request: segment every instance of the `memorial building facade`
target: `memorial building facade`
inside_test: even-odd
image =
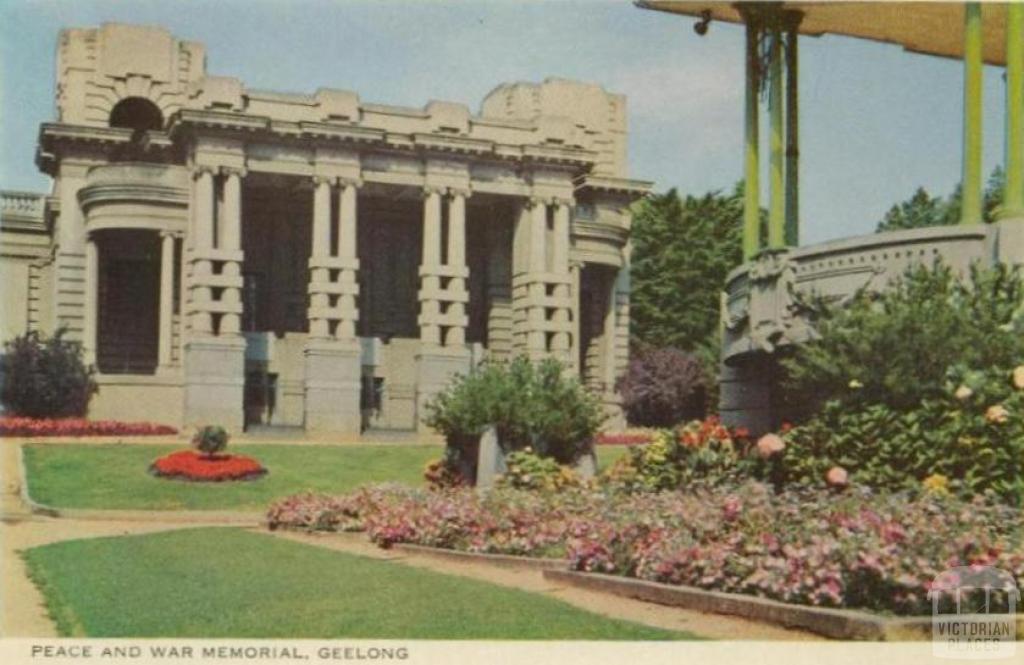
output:
[[[500,85],[485,97],[477,115],[459,103],[433,101],[418,109],[363,102],[355,92],[323,88],[308,96],[250,89],[237,79],[207,75],[203,44],[179,40],[160,27],[106,24],[98,28],[63,30],[57,48],[56,121],[41,124],[36,166],[53,179],[50,195],[3,191],[0,224],[0,277],[2,284],[1,337],[65,328],[95,366],[100,390],[90,406],[90,418],[160,421],[185,427],[215,422],[235,431],[263,424],[302,427],[308,433],[357,433],[370,428],[417,430],[427,401],[457,373],[487,359],[556,357],[603,398],[612,417],[620,417],[613,385],[628,359],[630,206],[650,185],[626,177],[626,100],[595,85],[565,80]]]

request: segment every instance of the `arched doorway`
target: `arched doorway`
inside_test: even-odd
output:
[[[163,116],[158,106],[150,100],[140,97],[128,97],[118,102],[111,111],[109,118],[109,127],[127,128],[137,131],[157,131],[163,128]]]

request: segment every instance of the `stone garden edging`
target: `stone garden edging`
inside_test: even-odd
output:
[[[550,570],[564,570],[568,564],[567,560],[561,559],[533,557],[490,553],[480,553],[404,543],[398,543],[391,546],[392,550],[414,554],[421,554],[461,562],[471,563],[478,562],[512,569],[545,571]]]
[[[546,570],[542,573],[546,579],[580,588],[603,592],[650,602],[706,612],[732,615],[791,628],[798,628],[836,639],[882,641],[919,641],[932,639],[932,617],[899,617],[891,618],[856,610],[813,607],[740,594],[712,591],[686,586],[672,585],[618,576],[562,570]],[[1017,615],[1018,635],[1024,627],[1024,615]]]

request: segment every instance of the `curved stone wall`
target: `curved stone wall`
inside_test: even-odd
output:
[[[849,298],[860,289],[882,289],[913,265],[931,265],[938,260],[964,274],[972,264],[991,265],[995,260],[996,226],[947,226],[880,233],[764,254],[754,261],[738,267],[727,278],[721,313],[723,332],[721,391],[720,411],[725,422],[763,432],[776,426],[774,396],[777,381],[774,354],[780,348],[807,340],[811,331],[801,311],[801,300],[822,296],[837,303]]]
[[[89,232],[112,229],[140,229],[184,231],[189,194],[188,170],[183,166],[125,162],[93,167],[87,174],[85,186],[79,190],[78,197],[86,218],[86,225]]]

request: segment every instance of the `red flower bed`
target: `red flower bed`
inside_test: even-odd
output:
[[[64,437],[87,436],[136,436],[169,435],[177,434],[177,430],[170,426],[146,422],[99,421],[75,418],[57,419],[40,419],[24,417],[0,417],[0,437]]]
[[[652,432],[603,432],[596,436],[594,441],[595,445],[624,445],[628,446],[637,445],[644,445],[649,443],[652,436]]]
[[[240,455],[221,455],[207,456],[191,450],[184,450],[169,454],[154,461],[150,467],[151,473],[160,477],[175,478],[196,481],[222,481],[254,479],[268,473],[255,459]]]

